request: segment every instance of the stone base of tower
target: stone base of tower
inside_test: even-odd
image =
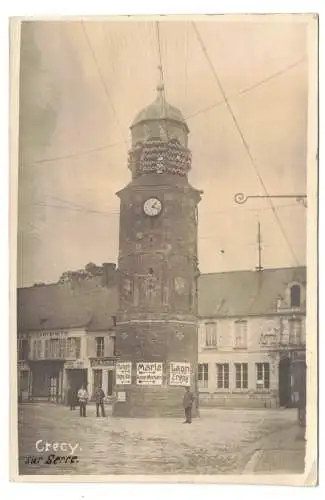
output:
[[[171,387],[167,386],[151,387],[140,387],[136,385],[131,385],[124,391],[125,395],[125,401],[116,401],[113,405],[113,417],[150,418],[168,418],[168,417],[184,419],[183,397],[185,391],[185,387]],[[192,410],[192,417],[195,418],[199,416],[197,394],[195,394],[195,401]]]

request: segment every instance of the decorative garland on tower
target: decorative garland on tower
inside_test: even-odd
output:
[[[177,139],[173,139],[166,141],[159,139],[152,138],[143,143],[138,143],[129,151],[128,165],[134,177],[149,173],[156,173],[161,174],[165,173],[182,176],[186,176],[191,168],[191,154],[190,150],[182,146]]]

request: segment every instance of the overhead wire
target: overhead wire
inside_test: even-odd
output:
[[[217,73],[208,53],[202,38],[198,29],[195,22],[191,22],[203,52],[204,53],[211,70],[228,109],[236,129],[241,139],[248,156],[253,167],[256,173],[258,179],[266,195],[269,196],[269,193],[255,161],[239,124],[231,106],[228,99]],[[280,219],[278,215],[271,199],[267,198],[279,227],[289,249],[296,263],[299,265],[299,261],[283,227]]]
[[[33,203],[32,206],[45,207],[55,208],[58,209],[72,211],[85,213],[96,214],[106,216],[115,215],[119,215],[119,212],[104,212],[96,210],[83,208],[65,206],[52,204],[50,203]]]
[[[117,114],[116,109],[112,101],[108,88],[96,55],[92,45],[83,20],[81,22],[82,28],[91,54],[98,72],[99,78],[101,82],[109,103],[114,115],[119,128],[120,132],[125,144],[127,145],[127,141],[125,137]]]
[[[160,34],[159,22],[157,21],[155,25],[156,27],[157,45],[159,61],[159,68],[161,73],[161,77],[163,86],[163,94],[164,100],[166,99],[165,86],[165,79],[163,66],[162,61],[161,45]]]
[[[185,79],[184,92],[185,100],[184,98],[185,103],[185,107],[187,107],[187,103],[188,85],[188,62],[189,42],[189,24],[190,23],[186,22],[186,29],[185,48]]]
[[[63,210],[73,211],[108,216],[114,215],[115,216],[119,216],[120,213],[118,209],[114,210],[106,211],[102,211],[89,208],[78,204],[72,203],[60,198],[51,196],[49,197],[67,204],[72,206],[57,205],[50,203],[45,202],[33,203],[30,205],[34,206],[55,208]],[[220,211],[205,211],[202,213],[207,213],[215,215],[224,215],[233,212],[237,210],[239,213],[238,208],[233,208],[228,210]],[[288,204],[286,205],[280,205],[275,208],[279,209],[291,207],[302,207],[298,204]],[[271,210],[271,206],[267,208],[257,209],[246,209],[246,211],[261,212]]]
[[[293,69],[299,65],[303,62],[306,61],[306,57],[303,57],[295,62],[261,80],[242,90],[237,93],[228,96],[228,100],[232,100],[253,90],[258,87],[263,85],[283,74]],[[226,104],[225,100],[221,100],[207,107],[192,113],[184,118],[187,120],[192,118],[203,113],[210,111],[210,110],[220,106]]]
[[[45,158],[26,163],[23,163],[22,166],[30,166],[36,164],[50,163],[51,162],[60,161],[77,157],[85,156],[86,155],[91,154],[102,151],[124,144],[124,140],[122,143],[122,141],[120,142],[114,143],[91,149],[73,153],[59,156],[55,157]]]
[[[79,208],[83,210],[94,210],[92,209],[84,206],[68,200],[66,200],[62,198],[51,195],[46,195],[47,197],[55,200],[66,204],[73,207]],[[113,209],[112,212],[108,212],[111,213],[118,213],[118,211],[117,209]],[[103,212],[102,212],[100,213],[105,213]],[[44,203],[46,203],[45,201]]]

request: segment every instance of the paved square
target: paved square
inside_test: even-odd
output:
[[[259,440],[271,433],[293,425],[296,421],[297,416],[295,411],[271,410],[248,410],[200,409],[201,416],[190,425],[183,425],[180,419],[128,419],[112,418],[109,407],[106,418],[96,418],[94,405],[88,405],[86,418],[80,418],[78,410],[72,411],[62,405],[36,404],[23,404],[19,408],[19,474],[62,474],[67,475],[84,474],[113,475],[134,474],[237,474],[241,472],[252,454],[252,450]],[[41,440],[37,447],[42,448],[45,442],[54,443],[70,443],[73,447],[80,444],[74,452],[57,450],[37,451],[36,442]],[[76,463],[46,463],[50,455],[55,456],[68,457],[77,456]],[[26,463],[28,457],[43,457],[39,464]]]

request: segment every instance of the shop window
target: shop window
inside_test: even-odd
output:
[[[218,364],[216,365],[217,369],[217,388],[220,389],[229,389],[229,366],[228,362],[223,364]]]
[[[104,337],[96,337],[96,357],[103,357],[104,355]]]
[[[256,363],[256,385],[257,389],[269,389],[270,387],[270,367],[269,363]]]
[[[299,285],[292,285],[290,289],[290,299],[291,307],[300,307],[301,301],[301,289]]]
[[[198,387],[201,388],[207,388],[208,386],[208,363],[198,364]]]
[[[94,369],[96,370],[93,370],[93,387],[94,391],[100,386],[102,386],[102,370],[98,369]]]
[[[108,370],[108,379],[107,390],[107,394],[108,396],[112,396],[113,392],[114,380],[114,371],[112,370]]]
[[[247,389],[248,387],[248,364],[246,363],[237,363],[235,364],[236,382],[236,389]]]

